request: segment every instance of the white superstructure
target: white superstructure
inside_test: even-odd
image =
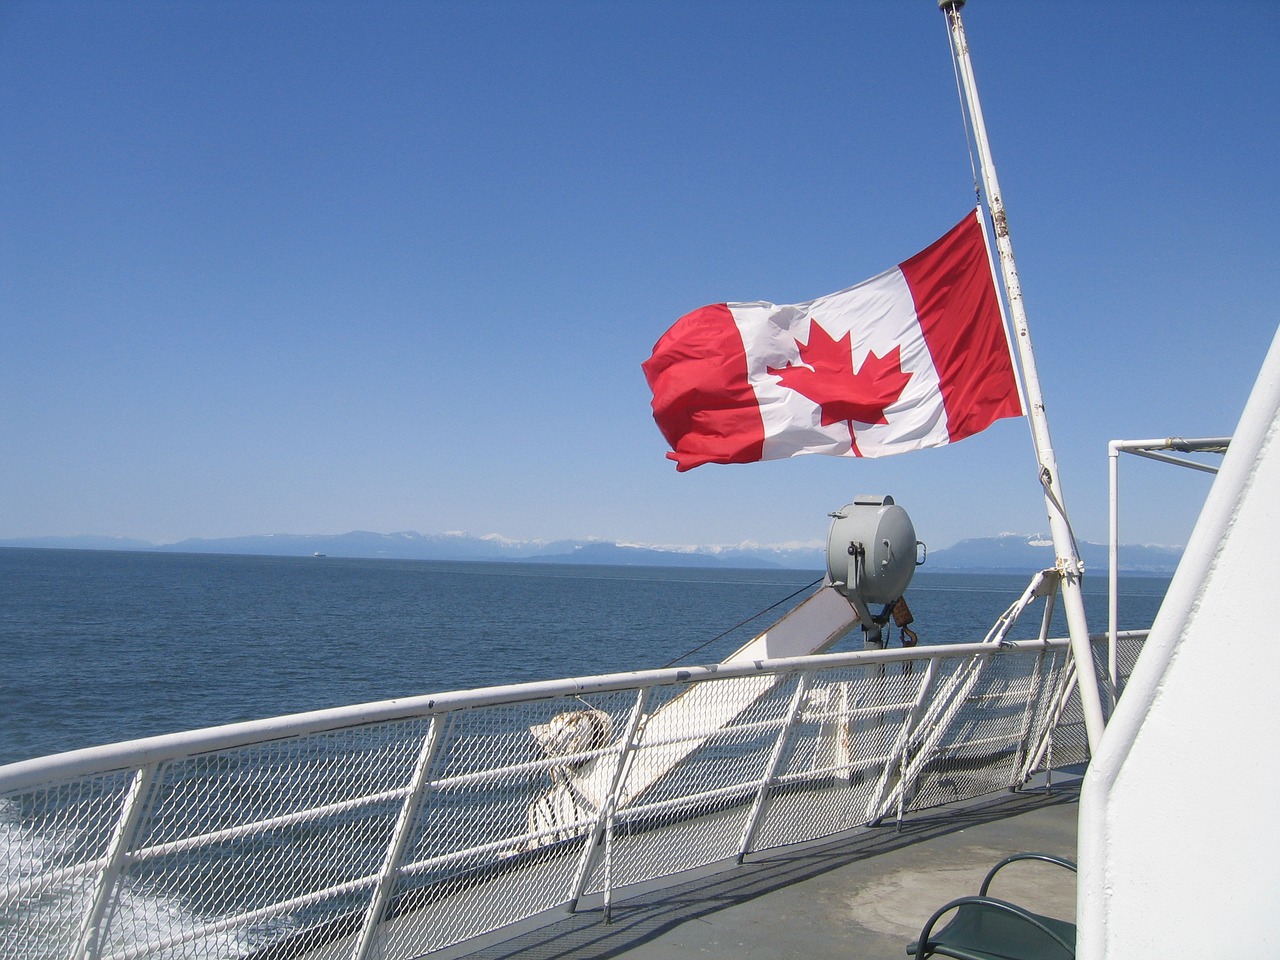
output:
[[[1280,934],[1273,917],[1280,900],[1280,818],[1268,814],[1265,804],[1280,785],[1274,758],[1280,755],[1280,724],[1271,679],[1280,672],[1280,640],[1274,622],[1280,540],[1280,333],[1271,348],[1142,655],[1086,775],[1080,809],[1078,910],[1080,958],[1280,956]]]

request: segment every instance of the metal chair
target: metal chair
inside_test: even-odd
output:
[[[1075,872],[1076,864],[1047,853],[1018,853],[1005,858],[988,871],[978,895],[959,898],[948,903],[935,912],[926,923],[917,941],[907,945],[906,952],[922,960],[935,954],[965,960],[1072,960],[1075,956],[1076,927],[1073,923],[1033,913],[1017,905],[987,895],[992,879],[1005,865],[1022,860],[1037,860],[1057,864]],[[952,910],[955,914],[946,925],[935,934],[932,928]]]

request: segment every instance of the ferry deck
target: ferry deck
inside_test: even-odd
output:
[[[880,960],[907,956],[905,948],[933,911],[953,898],[976,892],[987,870],[1008,853],[1038,850],[1075,860],[1077,807],[1079,776],[1059,782],[908,816],[898,830],[893,822],[836,840],[757,857],[614,903],[611,923],[597,910],[586,910],[486,948],[459,955],[472,960],[584,960],[591,957],[630,960],[689,960],[693,958],[747,960],[796,956],[824,960]],[[1075,918],[1076,876],[1051,864],[1029,863],[1006,867],[992,887],[992,893],[1053,917]]]

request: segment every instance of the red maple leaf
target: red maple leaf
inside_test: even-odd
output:
[[[808,344],[796,341],[804,366],[789,364],[782,369],[767,368],[769,373],[780,377],[780,384],[800,393],[820,407],[822,425],[847,422],[852,442],[854,438],[853,422],[868,424],[886,424],[885,409],[897,401],[912,375],[902,371],[900,363],[900,346],[896,346],[881,358],[870,351],[860,369],[854,371],[850,332],[837,341],[811,317]]]

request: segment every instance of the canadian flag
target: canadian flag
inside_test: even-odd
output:
[[[1023,416],[1024,409],[980,215],[975,211],[932,245],[895,268],[838,293],[800,304],[724,303],[703,307],[683,316],[660,338],[643,369],[653,394],[654,418],[673,451],[668,455],[682,472],[705,463],[740,463],[812,453],[873,457],[946,444],[979,432],[999,418]]]

